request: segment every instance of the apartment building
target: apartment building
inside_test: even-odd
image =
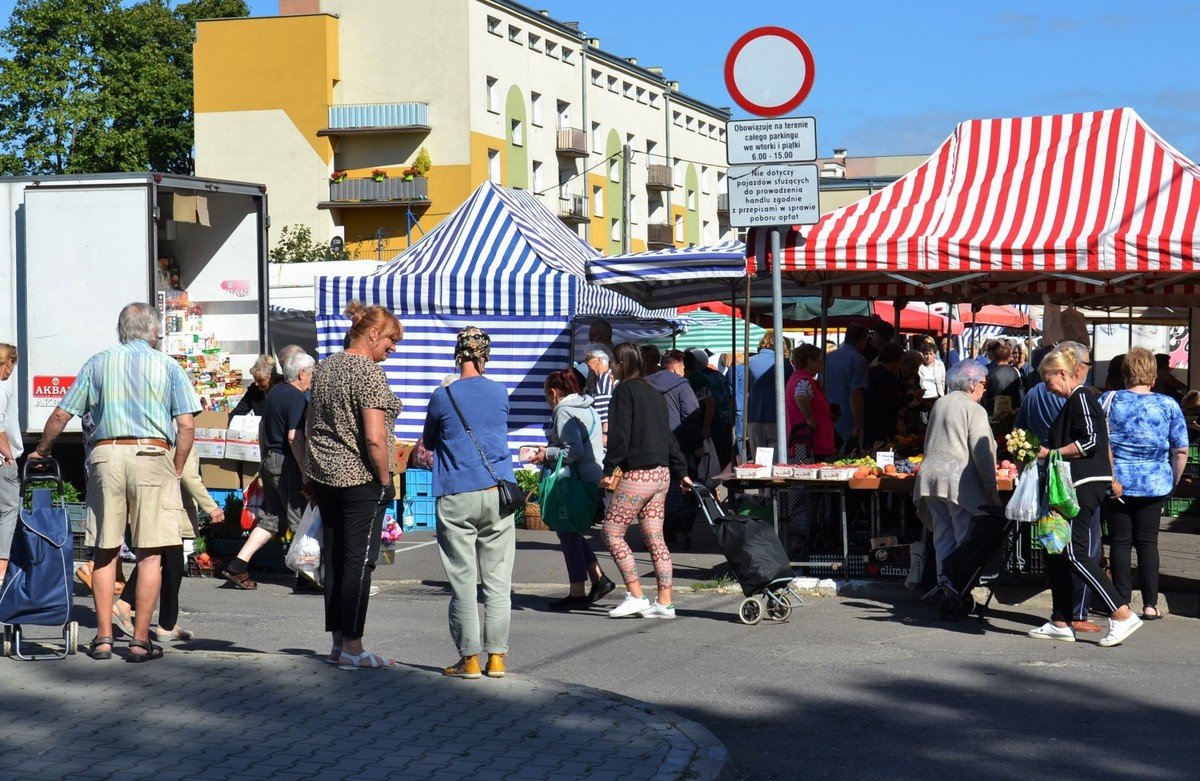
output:
[[[575,22],[561,21],[510,0],[279,0],[279,16],[199,22],[195,49],[196,163],[198,175],[265,182],[272,197],[273,238],[284,225],[304,224],[319,242],[341,237],[354,256],[389,257],[435,226],[484,181],[530,190],[590,244],[606,254],[715,242],[730,235],[725,194],[725,126],[730,112],[687,96],[661,69],[608,53]],[[424,176],[412,172],[424,149],[431,164]]]

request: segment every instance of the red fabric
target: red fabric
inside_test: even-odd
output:
[[[789,432],[798,424],[808,423],[813,426],[813,451],[815,455],[833,455],[836,451],[831,410],[822,388],[812,375],[805,370],[799,369],[792,373],[785,387],[786,424]],[[813,388],[811,403],[814,421],[808,421],[795,400],[796,387],[801,379],[809,381]]]

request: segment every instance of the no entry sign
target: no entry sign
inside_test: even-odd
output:
[[[781,116],[796,108],[808,95],[812,87],[815,68],[811,50],[799,35],[782,27],[764,26],[750,31],[737,40],[728,53],[725,64],[725,78],[727,89],[736,103],[749,113],[766,117]]]

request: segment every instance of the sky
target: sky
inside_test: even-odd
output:
[[[1200,67],[1195,58],[1195,41],[1200,40],[1200,0],[1013,2],[843,0],[818,3],[804,0],[605,0],[599,3],[576,0],[524,0],[531,7],[548,9],[558,21],[578,21],[590,37],[600,37],[604,49],[621,57],[636,56],[642,66],[662,65],[669,79],[680,80],[682,91],[715,106],[733,106],[723,81],[724,58],[733,42],[748,30],[763,25],[783,26],[804,38],[814,53],[816,75],[811,96],[792,114],[816,116],[820,155],[844,146],[852,156],[929,153],[949,135],[957,122],[976,118],[1076,112],[1127,106],[1136,110],[1151,127],[1190,158],[1200,161]],[[278,0],[249,0],[253,16],[277,14]],[[0,19],[7,19],[14,0],[0,0]]]

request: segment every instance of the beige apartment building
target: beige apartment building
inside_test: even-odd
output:
[[[271,197],[273,238],[287,225],[304,224],[321,243],[339,236],[357,257],[389,257],[434,227],[484,181],[531,190],[585,240],[607,255],[620,252],[627,236],[630,251],[712,243],[731,236],[727,216],[725,126],[730,112],[687,96],[661,69],[608,53],[575,22],[559,20],[510,0],[280,0],[278,16],[199,22],[195,50],[196,159],[197,175],[266,183]],[[632,151],[627,167],[621,153],[626,144]]]

